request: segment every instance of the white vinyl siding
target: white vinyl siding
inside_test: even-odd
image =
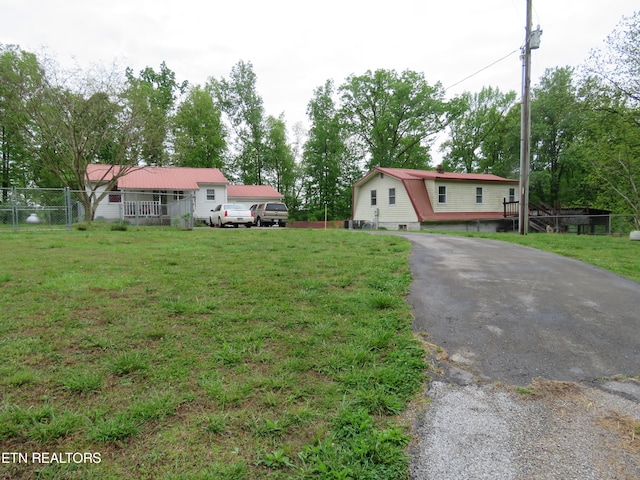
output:
[[[500,183],[484,183],[480,185],[476,182],[437,181],[427,180],[425,182],[429,195],[432,200],[432,205],[435,213],[454,212],[503,212],[503,199],[509,196],[511,186]],[[440,203],[439,199],[442,186],[446,188],[446,203]],[[478,203],[478,188],[481,192],[481,203]]]
[[[111,220],[116,220],[120,219],[121,213],[121,207],[124,193],[121,191],[116,192],[120,195],[120,201],[116,202],[109,202],[109,195],[104,199],[100,202],[95,213],[95,219],[100,219],[101,218]],[[96,197],[106,190],[104,186],[98,186],[96,189]]]
[[[201,186],[195,193],[195,208],[194,217],[200,219],[207,219],[210,215],[210,211],[216,207],[219,204],[226,202],[226,188],[223,184],[219,186]]]
[[[386,175],[381,176],[377,174],[372,176],[368,181],[356,187],[354,193],[353,219],[374,222],[376,208],[378,212],[378,221],[383,224],[389,222],[406,224],[417,222],[417,216],[406,191],[401,181],[393,177]],[[390,205],[382,197],[375,207],[370,205],[370,193],[372,189],[378,192],[388,192],[392,189],[395,189],[395,204]]]

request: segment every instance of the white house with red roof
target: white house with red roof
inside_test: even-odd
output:
[[[504,219],[504,201],[517,201],[518,180],[509,179],[490,174],[473,174],[407,169],[376,167],[354,184],[352,194],[352,220],[357,224],[370,224],[375,228],[382,227],[395,230],[418,230],[431,227],[438,228],[446,228],[495,230],[499,220]]]
[[[284,196],[270,186],[231,185],[219,169],[213,168],[160,167],[129,167],[127,173],[119,177],[107,196],[101,201],[94,217],[108,220],[147,219],[145,223],[166,222],[170,223],[185,210],[197,220],[209,219],[210,213],[217,205],[225,203],[243,203],[249,207],[253,204],[268,201],[281,201]],[[87,181],[92,189],[95,188],[98,195],[104,192],[110,181],[119,173],[119,167],[101,164],[92,164],[87,167]]]

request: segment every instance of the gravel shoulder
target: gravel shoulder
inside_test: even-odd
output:
[[[439,479],[614,479],[628,480],[640,478],[640,440],[634,430],[640,423],[640,409],[637,402],[621,396],[575,383],[535,380],[528,393],[519,393],[516,389],[494,384],[470,383],[466,385],[437,381],[431,383],[426,395],[430,400],[419,412],[414,410],[414,441],[410,449],[411,459],[410,478],[414,480]]]

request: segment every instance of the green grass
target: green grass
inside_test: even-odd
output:
[[[535,233],[524,235],[509,233],[481,233],[439,232],[442,233],[490,239],[509,242],[530,247],[582,261],[610,271],[633,280],[640,282],[640,242],[629,240],[628,236],[605,236]]]
[[[106,227],[72,231],[3,233],[0,237],[0,447],[3,452],[99,452],[100,463],[3,463],[1,473],[9,478],[119,479],[406,478],[408,431],[397,416],[422,387],[426,375],[423,346],[411,335],[411,312],[404,299],[411,279],[407,260],[410,244],[402,238],[345,232],[285,229],[245,230],[134,228],[115,232]]]
[[[78,452],[99,454],[100,463],[3,463],[1,473],[9,478],[94,479],[162,478],[167,479],[271,479],[406,478],[408,431],[397,415],[419,391],[427,375],[423,347],[411,334],[411,312],[404,299],[411,279],[407,259],[411,244],[400,237],[347,232],[285,229],[245,230],[135,228],[115,232],[105,227],[71,231],[3,233],[0,237],[0,442],[2,452]],[[472,234],[481,237],[517,243],[582,260],[640,281],[640,245],[625,238],[564,235]]]

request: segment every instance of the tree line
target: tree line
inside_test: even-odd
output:
[[[3,193],[11,186],[65,187],[87,192],[82,200],[89,212],[101,197],[86,189],[84,174],[87,164],[100,163],[119,166],[110,186],[129,171],[144,165],[218,168],[234,183],[271,185],[283,194],[294,219],[321,219],[327,210],[330,219],[347,219],[351,212],[351,190],[353,183],[374,166],[420,169],[436,168],[432,161],[437,147],[446,171],[493,174],[518,179],[520,160],[520,104],[516,92],[489,87],[450,98],[439,82],[429,83],[422,72],[380,69],[350,76],[337,85],[331,78],[315,89],[307,105],[308,131],[296,124],[289,131],[284,116],[267,115],[258,88],[257,77],[250,62],[239,61],[225,78],[211,78],[202,86],[180,81],[166,64],[136,72],[127,67],[121,74],[116,66],[73,71],[62,70],[55,62],[12,45],[0,45],[0,113]],[[582,66],[549,68],[532,88],[531,113],[532,117],[530,199],[552,207],[581,204],[635,215],[636,228],[640,226],[640,14],[636,13],[622,22]],[[437,136],[446,138],[436,147],[434,142]]]

